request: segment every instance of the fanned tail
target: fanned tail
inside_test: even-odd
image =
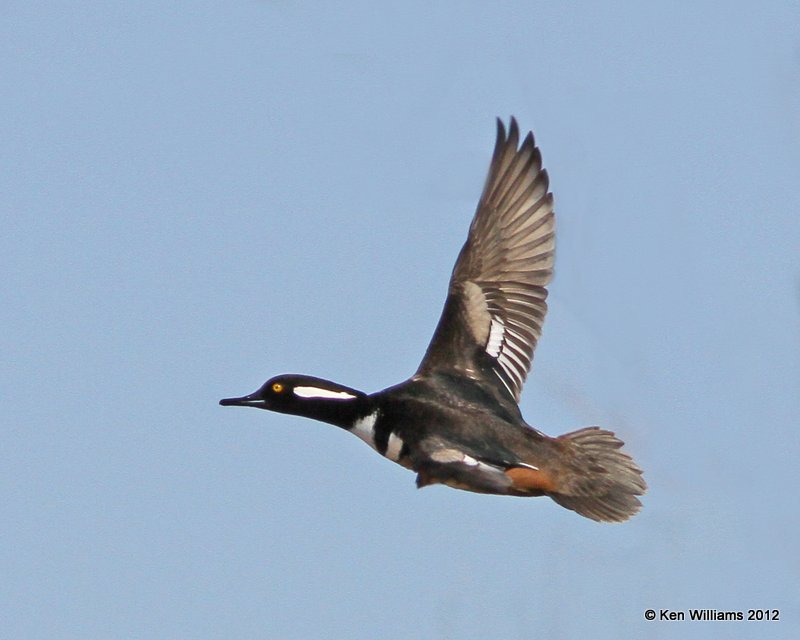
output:
[[[559,473],[558,492],[546,493],[557,503],[586,517],[597,521],[620,522],[627,520],[640,510],[642,504],[637,497],[644,494],[648,490],[641,471],[632,458],[620,450],[624,443],[611,432],[597,427],[589,427],[565,434],[555,439],[564,455]]]

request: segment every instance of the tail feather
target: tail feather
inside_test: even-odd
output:
[[[556,439],[564,455],[559,475],[558,492],[547,493],[555,502],[586,517],[597,521],[620,522],[627,520],[640,510],[642,504],[637,497],[644,494],[647,489],[641,470],[630,456],[620,451],[624,443],[611,432],[597,427],[589,427],[565,434]]]

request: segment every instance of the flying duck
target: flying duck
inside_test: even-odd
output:
[[[552,438],[525,423],[518,405],[547,309],[547,287],[554,269],[555,220],[548,178],[531,132],[521,141],[517,122],[512,116],[508,131],[498,118],[496,143],[488,175],[469,232],[454,268],[441,318],[418,370],[411,378],[393,387],[370,394],[314,376],[290,374],[273,377],[251,395],[220,400],[221,405],[247,406],[310,418],[335,425],[358,436],[381,455],[415,472],[417,487],[439,484],[479,493],[527,497],[547,496],[562,506],[595,521],[622,522],[637,513],[647,487],[637,464],[621,448],[624,444],[610,431],[593,426]]]

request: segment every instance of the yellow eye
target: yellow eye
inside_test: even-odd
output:
[[[280,383],[277,382],[272,384],[272,391],[276,393],[282,393],[284,389],[284,385]]]

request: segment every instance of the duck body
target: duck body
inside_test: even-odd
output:
[[[380,445],[391,435],[401,439],[406,446],[408,458],[420,462],[422,457],[419,453],[432,438],[453,444],[465,453],[480,459],[493,459],[514,460],[518,457],[509,449],[511,436],[515,434],[518,442],[520,433],[526,443],[529,436],[535,442],[540,434],[522,423],[518,407],[509,402],[501,402],[474,381],[442,373],[429,377],[413,378],[401,384],[369,396],[379,416],[375,426],[377,450],[382,453]]]
[[[516,486],[507,472],[513,469],[537,472],[541,483],[548,481],[544,473],[551,450],[550,439],[524,422],[516,404],[496,397],[474,381],[444,373],[411,380],[371,396],[377,411],[375,426],[376,451],[417,472],[417,485],[421,487],[439,483],[464,490],[505,495],[542,495],[544,487]],[[398,442],[403,442],[395,459]],[[395,443],[391,450],[383,444]]]
[[[274,377],[249,397],[225,399],[220,404],[249,406],[306,417],[333,424],[359,437],[382,456],[417,473],[417,487],[439,484],[478,493],[531,497],[549,495],[553,500],[590,518],[602,521],[623,521],[639,508],[634,491],[643,490],[640,470],[628,455],[618,450],[623,444],[610,432],[592,426],[553,439],[525,423],[516,403],[471,379],[451,373],[438,373],[427,376],[418,376],[371,395],[318,377],[290,374]]]
[[[426,353],[415,375],[398,385],[370,394],[313,376],[290,374],[273,377],[252,395],[219,401],[224,405],[250,406],[309,418],[333,424],[358,436],[384,457],[416,472],[418,487],[437,484],[480,493],[529,497],[547,495],[562,506],[598,521],[622,522],[636,513],[641,505],[637,497],[647,491],[640,468],[621,449],[623,443],[611,432],[593,426],[552,438],[525,423],[518,404],[546,311],[547,285],[553,272],[554,218],[547,176],[530,132],[520,147],[518,126],[513,118],[508,136],[499,119],[497,141],[487,180],[467,240],[455,264],[442,316]]]

